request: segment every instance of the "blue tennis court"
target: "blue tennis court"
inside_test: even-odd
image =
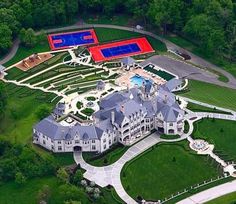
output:
[[[111,57],[121,55],[137,52],[141,51],[141,50],[137,44],[138,43],[131,43],[133,44],[124,45],[108,48],[101,49],[101,51],[105,58],[106,57]]]
[[[80,31],[65,33],[57,34],[53,34],[48,36],[51,49],[53,50],[60,49],[68,48],[72,46],[80,46],[87,45],[91,44],[98,43],[98,41],[95,33],[93,29],[90,30]]]

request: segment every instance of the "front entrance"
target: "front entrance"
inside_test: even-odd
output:
[[[81,152],[82,151],[82,147],[80,146],[74,146],[73,150],[75,151],[73,152]]]

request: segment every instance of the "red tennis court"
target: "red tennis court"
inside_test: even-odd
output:
[[[138,38],[110,43],[105,44],[91,47],[89,49],[90,54],[91,52],[92,57],[95,62],[101,62],[116,59],[130,56],[139,55],[147,53],[154,52],[153,48],[145,37],[141,37],[143,38]]]
[[[88,30],[85,30],[69,32],[64,33],[52,34],[48,35],[48,39],[50,46],[52,50],[64,49],[69,48],[75,46],[82,46],[94,44],[98,43],[98,40],[95,31],[92,29]]]

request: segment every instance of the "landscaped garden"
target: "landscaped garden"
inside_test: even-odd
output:
[[[91,116],[94,112],[95,111],[91,108],[86,108],[82,110],[81,109],[81,113],[85,114],[87,116]]]
[[[157,200],[162,199],[192,186],[210,179],[215,178],[220,174],[214,164],[212,166],[205,156],[201,156],[194,153],[189,149],[187,141],[173,144],[164,144],[156,145],[156,147],[150,149],[140,156],[131,161],[123,168],[121,176],[122,182],[128,194],[135,198],[139,196],[147,200]]]
[[[235,135],[236,137],[236,122],[234,121],[221,120],[211,119],[204,119],[194,124],[194,132],[193,134],[194,138],[202,138],[206,140],[210,143],[215,145],[215,150],[216,152],[219,156],[224,158],[224,160],[236,160]]]
[[[188,87],[189,91],[184,92],[179,94],[179,95],[187,97],[196,100],[213,105],[225,108],[228,108],[236,111],[236,102],[235,104],[236,98],[236,91],[233,89],[223,87],[203,82],[192,80],[190,80],[189,83]]]

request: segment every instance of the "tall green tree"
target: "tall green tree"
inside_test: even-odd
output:
[[[31,47],[35,46],[36,42],[37,42],[37,38],[33,29],[31,28],[27,29],[27,30],[23,28],[22,28],[19,35],[20,37],[20,39],[22,43],[25,47]]]
[[[181,19],[181,12],[183,9],[183,1],[181,0],[152,0],[154,1],[150,4],[149,11],[149,15],[152,20],[153,18],[153,20],[155,24],[163,29],[164,34],[168,33],[167,32],[168,27],[173,27],[176,29],[180,29],[183,24],[182,20]]]

